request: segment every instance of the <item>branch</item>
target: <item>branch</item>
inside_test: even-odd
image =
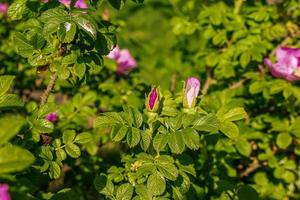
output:
[[[236,0],[235,3],[234,14],[239,14],[241,8],[244,0]]]
[[[46,89],[43,93],[40,98],[41,100],[40,104],[41,106],[45,104],[47,101],[50,93],[53,89],[55,85],[56,81],[58,77],[56,73],[55,73],[53,74],[52,74],[49,82]]]
[[[176,81],[177,77],[176,73],[173,73],[171,79],[171,84],[170,89],[173,93],[175,91],[176,87]]]
[[[203,95],[207,94],[208,91],[210,86],[215,82],[212,77],[212,75],[211,68],[207,70],[206,80],[204,85],[203,88],[202,93]]]
[[[244,172],[241,173],[241,177],[246,177],[251,173],[253,172],[261,166],[259,163],[258,159],[257,158],[253,158],[253,162],[247,167],[249,168],[246,168]]]

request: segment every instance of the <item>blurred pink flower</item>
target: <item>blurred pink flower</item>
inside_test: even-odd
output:
[[[135,59],[133,58],[128,49],[123,49],[121,50],[118,46],[111,50],[111,51],[107,56],[107,57],[116,61],[118,66],[117,67],[117,73],[121,75],[125,75],[128,74],[129,71],[134,68],[137,67],[137,63]]]
[[[76,8],[80,8],[84,9],[88,8],[88,7],[84,0],[77,0],[76,4],[75,2],[75,6]],[[71,0],[60,0],[58,1],[68,7],[70,6],[71,2]],[[49,2],[47,1],[49,0],[44,0],[45,3]]]
[[[9,6],[7,3],[0,3],[0,13],[5,14],[7,13]]]
[[[276,49],[276,62],[274,65],[271,60],[267,58],[264,59],[265,64],[268,66],[270,71],[273,76],[280,78],[285,79],[289,81],[293,81],[300,80],[300,49],[296,48],[290,48],[280,47]]]
[[[58,120],[58,116],[56,112],[52,112],[50,113],[46,116],[46,118],[47,120],[53,122],[59,121]]]
[[[194,107],[196,103],[196,99],[199,93],[200,89],[200,81],[196,78],[192,77],[189,77],[186,82],[186,85],[183,100],[183,104],[185,108],[190,108]]]
[[[0,200],[11,200],[9,192],[9,186],[6,184],[0,184]]]

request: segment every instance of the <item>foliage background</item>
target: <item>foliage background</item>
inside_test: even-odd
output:
[[[95,176],[105,172],[113,165],[122,166],[120,162],[121,157],[131,152],[125,144],[112,142],[106,129],[93,129],[91,124],[94,118],[104,111],[120,111],[123,105],[127,104],[143,110],[144,106],[144,97],[153,85],[160,85],[162,91],[168,89],[175,93],[182,91],[182,81],[191,75],[201,79],[201,93],[198,104],[206,111],[216,113],[221,107],[244,107],[248,115],[245,120],[238,122],[239,135],[232,138],[221,133],[201,135],[201,148],[197,151],[187,151],[192,156],[197,176],[193,179],[194,199],[252,199],[247,195],[235,197],[240,186],[245,184],[254,187],[261,199],[300,199],[300,167],[299,162],[300,146],[299,107],[300,91],[298,82],[289,82],[272,77],[263,63],[265,57],[274,57],[274,49],[279,46],[299,47],[299,28],[300,2],[296,0],[279,1],[275,0],[262,1],[178,0],[146,0],[142,5],[127,1],[121,10],[117,10],[106,1],[96,10],[90,10],[95,19],[100,20],[104,13],[109,13],[109,21],[118,27],[111,32],[116,33],[119,46],[130,49],[140,66],[125,77],[115,76],[115,63],[104,57],[104,63],[81,78],[75,80],[59,79],[54,90],[54,94],[49,97],[49,103],[40,116],[44,116],[48,112],[58,110],[60,120],[46,131],[44,126],[38,126],[28,129],[31,125],[26,124],[20,132],[21,137],[15,137],[11,142],[31,151],[36,158],[34,165],[23,172],[1,176],[1,181],[10,183],[13,199],[64,199],[60,195],[73,196],[74,199],[103,199],[104,197],[96,191],[93,182]],[[0,52],[1,74],[16,75],[13,93],[18,94],[26,104],[23,108],[1,111],[1,115],[9,113],[20,113],[28,122],[38,104],[39,97],[49,80],[49,73],[30,66],[27,60],[16,54],[13,38],[15,31],[23,31],[26,26],[22,21],[10,21],[1,17],[0,30]],[[62,164],[55,160],[56,148],[55,139],[62,140],[62,135],[72,135],[71,130],[81,133],[89,133],[91,137],[87,143],[79,144],[81,154],[79,158],[68,154]],[[52,137],[50,144],[40,139],[40,132]],[[50,162],[48,169],[42,169],[46,159]],[[63,192],[57,194],[62,188],[72,188]]]

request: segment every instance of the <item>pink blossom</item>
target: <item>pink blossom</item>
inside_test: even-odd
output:
[[[134,68],[137,67],[137,63],[135,59],[133,58],[128,49],[123,49],[121,50],[118,46],[111,50],[111,51],[107,56],[107,57],[116,61],[118,66],[117,67],[117,73],[121,75],[125,75],[128,74],[129,71]]]
[[[77,0],[76,4],[75,2],[75,6],[76,8],[80,8],[84,9],[88,8],[88,7],[84,0]],[[59,0],[59,2],[68,7],[70,6],[71,2],[71,0]],[[49,0],[44,0],[45,3],[49,2],[47,1]]]
[[[192,77],[189,77],[186,82],[186,85],[183,100],[183,104],[185,108],[190,108],[194,107],[196,103],[196,99],[199,93],[200,89],[200,81],[196,78]]]
[[[0,200],[11,200],[9,192],[9,186],[6,184],[0,184]]]
[[[5,14],[7,13],[9,6],[7,3],[0,3],[0,13]]]
[[[46,116],[46,118],[47,120],[53,122],[59,121],[58,120],[58,116],[56,112],[52,112],[50,113]]]
[[[294,48],[290,48],[280,47],[276,49],[276,62],[274,65],[269,58],[265,58],[264,63],[268,66],[271,73],[274,77],[285,79],[289,81],[293,81],[300,80],[300,49]]]

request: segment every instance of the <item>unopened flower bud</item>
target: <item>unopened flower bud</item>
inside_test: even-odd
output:
[[[6,184],[0,184],[0,199],[3,200],[11,200],[9,192],[9,186]]]
[[[199,93],[200,89],[200,82],[197,78],[191,77],[187,79],[184,93],[183,100],[183,106],[186,108],[192,108],[194,107],[196,103],[196,99]]]
[[[159,107],[159,92],[157,88],[155,87],[153,88],[152,88],[146,100],[146,107],[148,111],[153,112],[157,111]]]
[[[56,112],[52,112],[50,113],[46,116],[46,118],[47,120],[53,122],[57,122],[58,120],[58,116]]]

